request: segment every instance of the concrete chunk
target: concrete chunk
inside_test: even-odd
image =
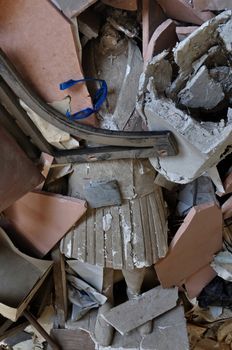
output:
[[[178,292],[177,288],[173,289],[164,289],[160,286],[159,286],[143,294],[136,299],[132,299],[112,309],[108,312],[103,315],[104,319],[123,335],[166,312],[176,306],[178,296]]]
[[[155,320],[154,324],[154,328],[153,332],[145,337],[142,341],[141,346],[141,350],[155,350],[153,349],[162,350],[189,350],[189,344],[185,318],[184,313],[183,307],[179,306],[159,317]]]
[[[226,11],[214,18],[205,23],[191,34],[189,35],[187,39],[181,42],[174,51],[174,57],[175,61],[180,68],[180,71],[184,71],[187,75],[191,72],[192,68],[192,63],[195,61],[208,51],[207,50],[218,43],[218,35],[217,28],[221,25],[225,24],[226,22],[230,20],[232,12],[230,11]]]
[[[191,108],[197,108],[212,109],[218,105],[218,103],[222,101],[225,96],[222,89],[221,85],[210,78],[206,66],[202,66],[199,70],[188,82],[186,86],[179,94],[180,102],[181,104]]]
[[[179,152],[175,157],[157,158],[151,158],[150,160],[155,169],[161,174],[166,177],[167,180],[178,183],[187,183],[192,181],[216,165],[221,160],[232,151],[229,146],[232,141],[232,124],[227,122],[222,129],[219,123],[214,123],[214,130],[208,130],[199,122],[193,119],[181,110],[175,107],[174,103],[170,100],[165,98],[160,99],[156,96],[157,92],[150,92],[150,97],[143,106],[139,100],[137,108],[139,112],[146,122],[150,130],[170,130],[175,135],[178,146]],[[152,88],[156,83],[154,81]],[[191,163],[189,160],[191,156]]]
[[[231,34],[232,30],[232,19],[230,19],[224,26],[220,26],[218,30],[220,37],[222,40],[228,52],[231,52],[232,50]]]

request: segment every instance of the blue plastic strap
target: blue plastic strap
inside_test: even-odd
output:
[[[74,120],[78,120],[87,118],[89,116],[94,113],[98,111],[106,99],[108,91],[107,85],[105,81],[105,80],[98,79],[92,78],[85,78],[87,79],[73,80],[69,80],[60,84],[60,90],[65,90],[79,83],[89,81],[97,81],[101,83],[100,87],[96,92],[93,97],[93,108],[90,107],[77,112],[71,115],[69,111],[68,112],[67,110],[66,115],[69,119]]]

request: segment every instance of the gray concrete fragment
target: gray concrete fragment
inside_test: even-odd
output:
[[[217,29],[220,25],[222,29],[223,27],[222,25],[226,23],[231,19],[232,13],[231,11],[226,11],[206,22],[200,27],[191,34],[184,40],[173,50],[174,54],[174,58],[181,71],[186,73],[187,76],[192,70],[192,63],[205,54],[207,50],[218,43],[218,33]],[[224,33],[228,30],[222,30],[221,35],[225,41],[227,37]]]
[[[189,344],[186,323],[183,307],[180,306],[170,311],[156,319],[154,323],[154,329],[152,334],[146,336],[142,341],[140,350],[189,350]]]
[[[180,92],[178,96],[181,104],[187,107],[194,108],[203,108],[208,110],[212,109],[218,105],[218,103],[222,101],[225,96],[222,89],[221,84],[211,79],[208,73],[206,66],[202,66],[199,70],[188,82],[185,88]]]
[[[210,178],[206,176],[202,176],[190,183],[185,185],[180,191],[178,195],[178,202],[177,209],[178,215],[182,216],[187,215],[187,214],[192,207],[198,205],[206,203],[217,202],[215,194],[215,190],[212,182]]]
[[[226,66],[221,66],[211,69],[209,72],[210,75],[215,81],[220,83],[224,92],[227,94],[231,94],[232,90],[232,69]]]
[[[176,306],[178,295],[178,288],[168,289],[164,289],[160,286],[159,286],[143,294],[136,299],[130,300],[112,309],[108,312],[102,315],[104,319],[123,335],[138,327],[173,308]]]
[[[92,181],[88,183],[85,184],[84,189],[84,193],[86,200],[91,208],[99,208],[107,206],[116,205],[121,205],[121,197],[119,188],[118,184],[116,180],[113,180],[109,181]]]
[[[165,176],[167,180],[179,183],[187,183],[192,181],[204,173],[209,169],[213,167],[222,159],[232,151],[230,146],[232,142],[232,124],[226,123],[222,129],[219,124],[215,123],[215,129],[210,131],[205,128],[201,123],[193,119],[181,110],[175,107],[174,103],[170,100],[165,98],[159,99],[150,91],[150,98],[142,107],[138,103],[138,110],[146,122],[150,130],[170,130],[175,135],[179,150],[178,155],[174,157],[158,158],[154,158],[150,159],[151,163],[158,172]]]
[[[219,35],[225,46],[228,52],[231,53],[232,51],[232,42],[231,38],[232,28],[232,19],[231,19],[224,25],[219,27],[218,29]]]
[[[163,94],[166,89],[171,85],[172,71],[172,67],[170,63],[168,62],[167,57],[168,53],[169,52],[165,51],[152,58],[152,59],[146,66],[143,73],[141,74],[139,82],[139,93],[138,91],[139,98],[144,96],[144,94],[150,78],[153,77],[152,82],[154,91],[156,91],[158,95],[159,94]]]

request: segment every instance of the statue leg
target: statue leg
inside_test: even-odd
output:
[[[106,312],[112,308],[114,303],[113,298],[113,293],[114,275],[114,271],[113,269],[105,268],[104,271],[103,284],[103,288],[102,292],[107,298],[107,299],[106,303],[99,307],[98,313],[95,326],[95,337],[98,344],[104,346],[108,346],[111,344],[113,337],[114,330],[113,327],[104,320],[101,315]]]
[[[141,289],[145,274],[146,270],[146,268],[142,268],[140,269],[127,270],[123,269],[122,272],[124,277],[127,285],[127,291],[128,299],[130,299],[137,298],[141,293]],[[139,327],[139,331],[141,335],[145,335],[151,333],[152,329],[152,321],[150,321]]]

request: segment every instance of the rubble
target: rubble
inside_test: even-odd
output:
[[[174,162],[172,157],[165,159],[151,159],[153,166],[164,176],[170,181],[181,183],[186,183],[191,181],[208,171],[213,174],[212,179],[219,188],[217,176],[212,170],[222,157],[226,156],[230,151],[231,135],[231,126],[230,122],[222,121],[224,128],[221,128],[220,123],[214,122],[214,130],[210,129],[204,120],[198,120],[188,112],[188,109],[184,110],[177,103],[185,104],[193,110],[200,107],[205,109],[212,108],[220,102],[224,96],[222,89],[216,82],[212,82],[212,87],[213,93],[217,91],[211,103],[206,96],[209,88],[210,92],[211,80],[206,81],[207,71],[202,65],[191,80],[187,82],[188,74],[191,74],[192,64],[204,54],[209,48],[217,43],[216,36],[214,39],[214,34],[221,23],[225,23],[229,20],[231,13],[228,11],[203,24],[200,28],[196,30],[185,40],[180,43],[174,50],[174,58],[175,62],[179,67],[179,76],[171,86],[168,79],[166,87],[164,85],[162,90],[157,91],[157,85],[163,75],[153,78],[154,66],[158,67],[167,60],[164,55],[156,56],[152,62],[146,67],[145,72],[141,75],[137,107],[140,113],[150,130],[166,128],[173,131],[177,138],[179,146],[179,152]],[[187,160],[189,154],[191,154],[191,165],[186,168],[181,165]],[[180,101],[174,100],[174,89],[177,96],[179,92],[179,97]],[[201,89],[201,84],[198,78],[203,73],[202,82],[203,86]],[[165,97],[165,93],[171,95],[172,99]],[[207,42],[207,48],[202,42]],[[145,93],[146,95],[145,102],[143,99]],[[208,84],[206,89],[204,84]]]
[[[102,317],[123,335],[140,326],[173,308],[176,306],[177,296],[177,289],[165,290],[159,287],[157,287],[145,293],[136,299],[130,300],[114,308],[102,315]]]
[[[78,58],[75,41],[75,36],[72,32],[72,25],[53,7],[49,1],[31,2],[29,4],[27,0],[17,2],[17,9],[14,1],[9,1],[1,0],[1,7],[5,10],[1,12],[1,46],[4,51],[14,63],[21,74],[26,78],[41,97],[47,102],[54,102],[62,99],[69,95],[71,96],[71,108],[73,112],[91,106],[92,102],[90,98],[85,84],[69,89],[67,93],[59,89],[59,84],[71,78],[76,79],[83,78],[82,71]],[[17,14],[12,22],[12,14],[16,12]],[[90,123],[94,123],[93,117],[90,117]],[[17,47],[19,41],[22,46]],[[42,16],[37,16],[38,12]],[[30,17],[30,21],[26,20]],[[49,18],[53,18],[52,22]],[[30,47],[34,47],[33,51]],[[34,33],[32,37],[31,33]],[[32,44],[36,42],[36,45]]]
[[[50,193],[42,192],[29,192],[14,203],[4,211],[6,218],[9,222],[11,229],[16,231],[21,240],[23,240],[25,245],[28,245],[32,251],[39,256],[45,256],[56,244],[82,216],[86,210],[86,203],[78,199]]]
[[[194,76],[189,80],[184,89],[179,92],[178,97],[180,99],[180,103],[186,107],[195,108],[213,109],[215,107],[223,100],[225,96],[222,89],[221,85],[213,80],[209,77],[208,71],[206,66],[202,66]]]
[[[1,9],[0,20],[0,145],[2,152],[2,174],[0,178],[0,347],[7,350],[20,349],[153,350],[198,350],[231,348],[232,214],[231,206],[232,82],[231,34],[232,20],[231,3],[225,0],[142,0],[96,0],[92,1],[32,0],[0,0]]]
[[[195,7],[197,10],[206,11],[204,10],[219,11],[228,9],[232,9],[232,5],[230,1],[231,0],[193,0],[194,9]]]
[[[165,258],[159,260],[155,265],[156,272],[161,283],[164,288],[169,288],[175,285],[182,285],[186,279],[204,267],[212,262],[214,254],[220,250],[222,246],[222,215],[220,209],[213,203],[209,204],[203,204],[191,209],[180,228],[177,232],[169,247],[169,250]],[[211,221],[204,230],[204,236],[200,228],[206,216],[211,217]]]

